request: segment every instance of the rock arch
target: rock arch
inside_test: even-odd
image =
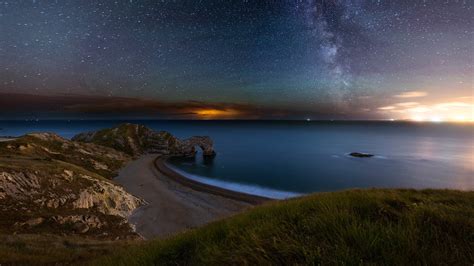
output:
[[[196,153],[196,146],[203,150],[203,156],[207,158],[213,158],[216,154],[213,147],[213,142],[211,138],[207,136],[194,136],[187,139],[181,140],[177,138],[168,132],[164,131],[155,131],[142,125],[128,124],[122,124],[117,127],[79,134],[73,137],[74,141],[94,143],[112,148],[126,153],[132,156],[138,156],[142,154],[150,153],[173,157],[194,157]]]
[[[200,147],[203,152],[203,156],[206,157],[214,157],[216,154],[213,147],[213,142],[211,138],[207,136],[194,136],[189,138],[182,141],[182,147],[185,154],[189,156],[194,156],[196,152],[195,146],[196,148],[196,146]]]

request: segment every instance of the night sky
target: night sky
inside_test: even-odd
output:
[[[226,119],[230,118],[275,119],[405,119],[436,121],[453,120],[474,120],[473,87],[474,33],[472,0],[399,0],[395,1],[363,0],[213,1],[123,0],[119,1],[47,0],[0,0],[0,114],[1,119],[44,114],[52,117],[59,114],[66,116],[127,115],[166,118]]]

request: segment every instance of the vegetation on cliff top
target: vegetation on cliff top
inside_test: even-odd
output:
[[[286,201],[270,203],[247,212],[176,236],[167,240],[156,240],[131,248],[121,250],[115,255],[93,262],[99,265],[233,265],[239,264],[250,265],[308,265],[320,264],[325,265],[343,264],[442,265],[471,265],[474,261],[474,192],[466,192],[443,190],[351,190],[341,192],[321,193]]]
[[[140,205],[141,201],[128,193],[121,187],[109,180],[131,158],[124,153],[108,148],[92,144],[73,142],[50,133],[33,133],[10,141],[0,142],[0,235],[33,234],[79,235],[93,238],[108,239],[137,237],[125,219],[128,214],[135,208]]]
[[[207,136],[195,136],[182,140],[177,138],[168,132],[164,131],[155,131],[145,126],[136,124],[124,123],[112,128],[104,129],[96,131],[81,133],[73,137],[72,140],[84,143],[91,143],[115,149],[134,157],[148,153],[159,154],[167,156],[192,157],[196,152],[195,147],[198,146],[203,150],[203,155],[208,156],[214,156],[215,152],[213,148],[213,143],[211,138]]]
[[[92,143],[115,149],[115,150],[123,152],[131,156],[137,156],[150,151],[150,148],[159,148],[152,151],[157,153],[164,152],[168,152],[177,145],[178,140],[170,133],[163,131],[156,132],[146,126],[128,123],[124,123],[112,128],[109,128],[91,132],[81,133],[73,137],[73,141]]]
[[[1,161],[16,160],[32,160],[40,162],[47,162],[60,161],[69,163],[78,166],[102,176],[109,178],[114,177],[122,166],[131,159],[129,156],[119,151],[109,148],[87,143],[81,143],[67,140],[55,134],[49,133],[33,133],[21,137],[14,140],[0,143],[0,157]],[[26,163],[16,162],[6,164],[11,167],[15,167],[19,169],[28,168],[30,164]]]

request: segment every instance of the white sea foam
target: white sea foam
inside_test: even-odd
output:
[[[197,175],[191,174],[169,164],[167,164],[168,167],[179,173],[187,178],[191,179],[198,182],[222,188],[238,192],[244,193],[266,197],[276,199],[283,199],[295,197],[303,195],[304,194],[294,192],[278,190],[263,187],[255,185],[237,183],[220,180],[213,179]]]

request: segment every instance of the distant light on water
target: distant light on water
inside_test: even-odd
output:
[[[446,100],[440,99],[435,100],[431,99],[424,99],[427,95],[426,93],[416,92],[412,92],[406,94],[393,96],[397,99],[390,103],[386,103],[390,105],[379,107],[377,110],[378,113],[382,113],[389,121],[391,118],[421,122],[433,122],[437,123],[442,122],[474,122],[474,104],[472,96],[464,96]],[[415,97],[420,99],[407,101],[401,101],[397,98],[409,98],[411,97]]]
[[[412,117],[411,120],[418,122],[432,122],[437,123],[444,122],[444,119],[442,117],[438,116],[425,117],[420,115],[416,115]]]
[[[462,122],[468,121],[464,115],[456,115],[454,118],[455,121]]]
[[[411,119],[414,121],[418,122],[422,122],[426,120],[425,119],[423,116],[419,115],[414,115]]]
[[[467,123],[474,122],[474,119],[469,119],[465,117],[467,116],[462,115],[458,115],[450,117],[433,116],[427,117],[420,115],[413,115],[410,120],[417,122],[431,122],[435,123],[450,122]]]
[[[430,121],[433,122],[437,123],[442,122],[443,122],[443,119],[441,117],[437,116],[434,116],[430,118]]]

